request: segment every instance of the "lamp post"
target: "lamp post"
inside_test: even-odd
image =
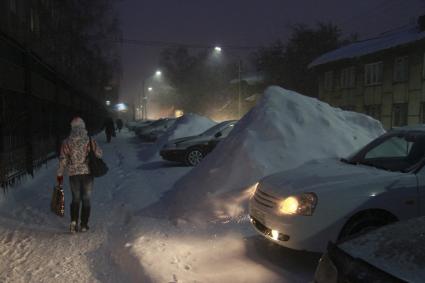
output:
[[[241,103],[242,95],[242,87],[241,83],[242,79],[242,59],[240,58],[238,58],[238,81],[238,115],[239,119],[241,117],[242,109],[242,101]],[[218,56],[219,55],[222,53],[222,48],[219,46],[215,46],[214,49],[214,54]]]
[[[153,76],[146,78],[143,80],[142,91],[142,119],[146,120],[148,118],[148,93],[151,92],[153,91],[153,87],[149,86],[146,89],[146,84],[147,80],[152,78],[153,77],[157,78],[158,79],[162,76],[162,72],[159,70],[157,70]],[[147,94],[146,90],[148,90],[148,92]]]

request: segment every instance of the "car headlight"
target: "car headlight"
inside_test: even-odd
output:
[[[313,193],[306,193],[296,196],[290,196],[281,201],[279,205],[279,213],[287,215],[301,215],[310,216],[312,215],[317,204],[317,196]]]

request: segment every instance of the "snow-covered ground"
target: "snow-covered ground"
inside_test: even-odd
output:
[[[60,218],[52,214],[49,209],[52,186],[55,180],[56,160],[36,173],[36,177],[10,190],[0,203],[0,282],[306,282],[310,281],[319,255],[291,251],[272,245],[253,233],[247,222],[223,224],[198,227],[188,223],[173,224],[161,215],[154,217],[140,213],[141,209],[157,201],[162,193],[172,188],[174,182],[192,169],[161,161],[142,162],[139,155],[144,146],[130,133],[124,131],[110,144],[105,144],[102,134],[98,139],[110,169],[107,176],[95,180],[95,184],[92,202],[93,212],[90,224],[91,229],[88,233],[72,235],[68,234],[69,213],[67,209],[65,218]],[[227,227],[238,225],[250,232],[252,236],[246,236]],[[65,182],[67,208],[70,200],[69,185]]]
[[[49,212],[50,195],[55,178],[56,162],[52,161],[37,173],[36,177],[12,189],[0,203],[0,282],[311,282],[319,254],[292,251],[270,243],[254,232],[242,210],[248,196],[241,191],[242,187],[275,170],[287,169],[305,161],[309,156],[302,151],[306,147],[312,158],[327,157],[346,153],[350,149],[360,146],[383,131],[379,123],[369,117],[332,108],[318,101],[276,88],[271,88],[261,103],[240,121],[230,136],[197,168],[185,167],[155,159],[145,159],[151,145],[143,144],[129,132],[124,131],[110,144],[105,144],[103,135],[99,136],[99,141],[110,169],[109,175],[95,180],[93,199],[93,212],[90,233],[71,235],[67,233],[68,217],[60,219]],[[222,202],[230,206],[221,209],[226,213],[191,221],[169,213],[204,209],[194,204],[205,201],[204,196],[216,192],[232,192],[232,188],[242,194],[221,194]],[[180,189],[190,176],[194,177],[191,189],[181,193]],[[66,196],[68,209],[70,194],[67,189]],[[177,189],[178,194],[166,193]],[[301,152],[298,159],[295,151]],[[170,205],[178,210],[169,210]],[[200,195],[193,189],[199,188]]]
[[[172,217],[188,219],[203,222],[209,218],[237,218],[244,214],[249,188],[263,177],[280,171],[292,169],[312,159],[346,157],[385,132],[380,122],[366,115],[334,108],[329,105],[314,98],[309,97],[278,87],[271,87],[266,90],[265,94],[253,109],[238,122],[233,130],[226,139],[221,142],[214,151],[205,158],[202,163],[176,183],[175,187],[163,198],[160,207],[166,206],[171,212]]]

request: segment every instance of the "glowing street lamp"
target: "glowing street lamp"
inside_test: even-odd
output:
[[[215,52],[217,53],[221,53],[222,49],[220,46],[216,46],[214,49]]]
[[[154,74],[154,76],[151,76],[143,80],[142,93],[143,106],[142,111],[143,111],[142,118],[143,119],[147,119],[148,104],[147,99],[148,101],[148,97],[146,91],[151,92],[153,91],[153,87],[149,86],[146,89],[146,86],[147,80],[153,77],[157,78],[158,79],[162,76],[162,72],[159,70],[157,70]]]

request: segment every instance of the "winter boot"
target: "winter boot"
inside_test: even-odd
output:
[[[73,233],[77,232],[77,223],[75,221],[71,221],[70,225],[70,229],[69,227],[71,233]]]
[[[89,221],[91,207],[90,206],[84,207],[83,205],[81,216],[81,223],[80,230],[81,232],[85,232],[89,229],[88,224],[88,219]]]
[[[70,212],[71,216],[70,232],[74,233],[74,232],[78,231],[77,230],[78,225],[77,224],[79,216],[79,204],[77,203],[71,203],[70,208],[71,214]]]

